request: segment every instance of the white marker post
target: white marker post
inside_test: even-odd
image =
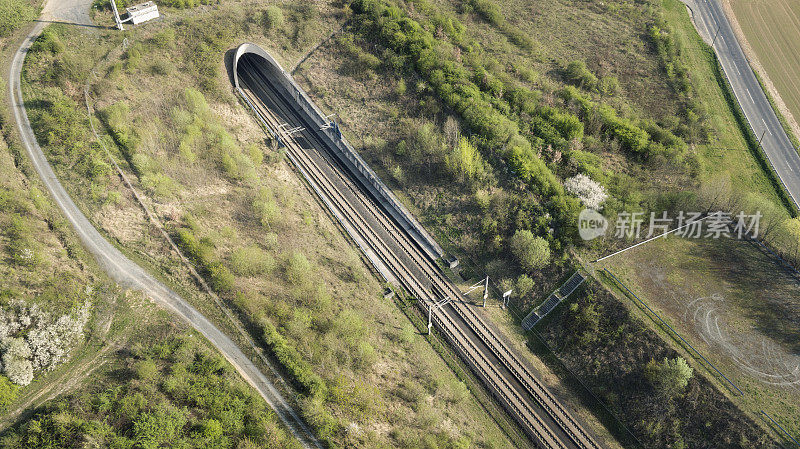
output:
[[[488,284],[489,278],[487,274],[485,281],[484,289],[483,302],[483,307],[485,308],[486,306],[486,302],[488,298]]]
[[[508,302],[510,298],[511,292],[512,294],[513,289],[509,289],[509,290],[503,293],[503,303],[504,307],[508,305]]]

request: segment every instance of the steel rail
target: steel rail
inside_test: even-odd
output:
[[[463,302],[463,294],[453,286],[430,258],[424,255],[416,243],[405,234],[393,220],[376,211],[377,207],[338,170],[333,170],[341,182],[384,229],[387,234],[394,237],[399,247],[414,263],[431,284],[432,293],[444,298],[450,297],[456,300],[452,307],[456,314],[506,368],[516,380],[578,448],[600,448],[544,386],[526,370],[515,354],[506,347],[499,338],[474,311]],[[431,307],[433,300],[413,275],[374,232],[364,219],[339,192],[327,176],[316,168],[316,164],[297,143],[292,136],[287,135],[280,138],[291,152],[290,159],[307,178],[313,173],[317,187],[324,188],[329,200],[322,199],[330,209],[330,200],[335,199],[340,210],[347,211],[349,221],[354,225],[358,224],[360,235],[385,262],[389,263],[398,280],[409,292],[422,299]],[[512,415],[530,424],[531,419],[521,415],[520,406],[531,415],[538,428],[548,436],[546,444],[555,447],[565,447],[541,419],[519,395],[503,376],[464,333],[448,314],[443,311],[433,315],[440,329],[444,329],[449,341],[454,344],[487,383],[510,403]],[[263,93],[269,94],[275,106],[290,117],[297,114],[285,110],[284,100],[274,88],[256,77],[251,76],[252,81],[259,84]],[[256,114],[266,116],[275,132],[279,132],[280,120],[264,107],[257,109],[254,105],[261,102],[256,98],[244,98]],[[314,133],[308,132],[311,138],[303,135],[304,139],[322,144]],[[250,69],[265,77],[258,68],[248,63]],[[376,246],[375,241],[381,242],[381,249]],[[537,439],[542,439],[541,435],[531,435]]]
[[[326,175],[316,168],[314,163],[304,153],[303,149],[287,135],[282,135],[282,140],[286,146],[292,161],[324,197],[324,201],[329,207],[333,203],[351,224],[354,224],[357,231],[364,240],[369,242],[371,248],[388,263],[391,270],[398,274],[397,278],[403,282],[403,287],[416,296],[426,301],[431,301],[425,289],[416,282],[409,282],[408,279],[414,279],[412,274],[400,263],[396,261],[394,256],[387,254],[390,250],[373,242],[383,241],[368,230],[370,226],[363,224],[364,220],[356,210],[346,206],[347,202],[341,195],[336,193],[336,188]],[[535,416],[527,404],[507,384],[504,378],[492,370],[491,365],[484,359],[477,359],[472,353],[480,354],[464,335],[448,335],[450,341],[463,350],[473,364],[482,372],[484,380],[492,385],[503,394],[506,390],[514,396],[503,398],[513,404],[512,409],[513,413],[524,420],[529,420],[523,411]],[[262,114],[267,115],[267,122],[274,126],[277,120],[262,111]],[[549,443],[547,447],[559,447],[553,438]],[[436,315],[437,322],[450,317]],[[547,431],[542,423],[540,430]],[[443,323],[439,327],[446,327]]]

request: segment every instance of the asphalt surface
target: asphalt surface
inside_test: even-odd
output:
[[[38,21],[13,56],[9,77],[9,89],[10,101],[22,142],[33,165],[53,199],[75,230],[82,243],[109,275],[113,279],[122,286],[142,292],[159,304],[177,315],[210,341],[234,367],[247,382],[254,387],[298,440],[307,448],[322,448],[320,444],[272,382],[256,367],[233,341],[180,296],[125,256],[98,232],[69,196],[55,175],[35,137],[22,100],[21,83],[21,71],[25,57],[31,45],[50,21],[69,22],[79,26],[91,24],[71,22],[77,18],[85,22],[89,16],[75,10],[84,7],[85,0],[59,1],[58,11],[70,11],[64,20],[51,16]],[[56,11],[45,4],[44,11]],[[65,3],[73,4],[73,8],[66,7]]]
[[[750,126],[757,138],[763,137],[761,141],[763,149],[795,205],[800,201],[800,156],[789,139],[748,62],[722,7],[717,0],[682,0],[690,7],[696,27],[701,36],[707,43],[712,44],[736,98],[742,109]]]

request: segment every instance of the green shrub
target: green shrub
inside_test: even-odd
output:
[[[222,263],[214,253],[214,248],[205,240],[198,240],[191,229],[183,227],[177,230],[177,239],[179,244],[186,254],[200,266],[202,273],[208,277],[209,283],[213,289],[221,293],[231,293],[235,285],[235,277]]]
[[[295,383],[302,388],[303,392],[309,395],[313,398],[318,398],[323,401],[327,395],[327,386],[321,377],[314,373],[310,366],[297,351],[295,348],[291,347],[287,341],[270,322],[265,321],[261,323],[264,330],[264,339],[276,357]]]
[[[500,25],[505,23],[505,19],[498,5],[493,0],[470,0],[469,3],[482,18],[494,25]]]
[[[303,253],[295,251],[289,254],[283,265],[283,275],[287,282],[294,286],[306,286],[310,281],[310,277],[312,273],[312,269],[311,264]]]
[[[159,372],[158,368],[154,362],[149,359],[145,359],[137,362],[134,366],[134,370],[138,379],[142,380],[147,381],[153,380]]]
[[[621,89],[618,79],[614,76],[606,76],[601,78],[598,87],[599,92],[603,94],[608,96],[612,96],[618,93]]]
[[[533,271],[541,268],[545,266],[549,263],[550,255],[550,249],[547,241],[540,237],[534,236],[532,232],[528,230],[517,230],[510,240],[509,245],[512,253],[517,259],[523,268],[528,271]]]
[[[0,0],[0,38],[8,36],[21,26],[35,18],[36,13],[30,2],[23,0]]]
[[[283,27],[285,21],[283,11],[276,5],[271,5],[266,8],[262,14],[262,24],[267,31]]]
[[[64,51],[65,47],[57,33],[52,26],[45,29],[36,40],[31,47],[31,52],[35,53],[40,52],[48,52],[52,54],[59,54]],[[17,1],[11,0],[0,0],[0,2],[7,1],[7,5],[17,3]],[[14,20],[15,13],[11,13],[12,21]],[[23,0],[18,2],[21,3],[27,3]],[[0,10],[0,14],[4,11]]]
[[[229,293],[233,291],[235,284],[235,277],[220,261],[216,261],[206,266],[206,270],[209,274],[211,287],[217,291],[223,293]]]
[[[275,261],[273,257],[257,246],[248,246],[236,249],[231,256],[231,267],[236,274],[244,276],[255,276],[270,273],[275,267]]]
[[[584,61],[571,61],[565,69],[565,76],[567,80],[576,86],[589,90],[596,90],[599,86],[599,80],[587,67]]]
[[[270,188],[262,187],[258,192],[252,203],[252,207],[262,226],[269,229],[278,222],[278,216],[279,208],[275,198]]]
[[[451,154],[446,158],[446,163],[451,172],[455,177],[464,181],[479,181],[485,178],[486,174],[486,167],[484,162],[476,147],[469,142],[466,138],[462,137],[457,144],[452,150]]]
[[[0,375],[0,412],[4,412],[8,410],[8,408],[17,398],[20,387],[11,382],[5,375]]]

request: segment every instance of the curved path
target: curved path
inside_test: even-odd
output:
[[[75,230],[82,243],[109,275],[122,286],[140,291],[184,320],[211,342],[235,368],[247,382],[255,388],[299,441],[307,448],[322,448],[320,443],[269,379],[255,366],[232,340],[180,296],[125,256],[98,232],[69,196],[55,175],[35,137],[23,101],[21,86],[21,73],[24,59],[32,44],[48,23],[44,21],[38,21],[13,56],[9,79],[9,93],[14,116],[22,142],[33,165],[53,199]]]
[[[725,74],[731,85],[734,94],[752,130],[757,138],[761,138],[761,145],[768,159],[788,193],[795,207],[800,203],[800,156],[792,144],[747,60],[740,44],[718,0],[681,0],[691,8],[694,24],[701,36],[707,43],[712,44]]]

